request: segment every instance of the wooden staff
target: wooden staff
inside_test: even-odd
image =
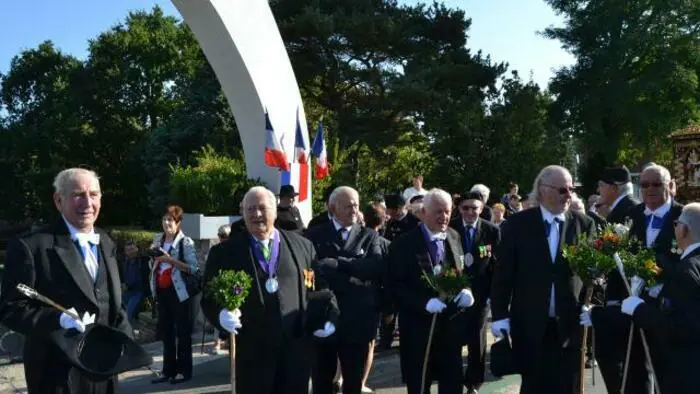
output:
[[[425,387],[426,381],[427,369],[429,358],[432,340],[437,317],[437,313],[434,313],[432,319],[425,352],[423,366],[422,370],[421,389],[421,394],[425,390],[426,386]]]
[[[236,373],[235,369],[236,361],[236,342],[234,333],[230,333],[229,337],[230,349],[230,361],[231,369],[230,374],[231,388],[231,393],[234,394],[236,393],[235,379]]]
[[[75,313],[56,303],[52,300],[42,295],[32,288],[24,284],[20,283],[15,288],[28,298],[37,300],[49,305],[66,314],[77,321],[82,319]]]
[[[584,327],[582,335],[581,348],[580,360],[579,393],[583,394],[585,390],[584,380],[585,374],[585,362],[587,343],[588,330],[587,327]],[[592,299],[593,287],[592,285],[587,285],[584,300],[584,305],[588,305]]]
[[[640,334],[645,353],[646,358],[649,362],[656,391],[657,394],[661,394],[661,392],[657,377],[646,338],[644,330],[640,327]],[[630,326],[630,330],[625,366],[623,374],[623,384],[621,393],[624,393],[624,389],[625,385],[631,351],[631,343],[633,336],[634,324],[632,320]],[[625,274],[621,259],[620,259],[619,255],[615,254],[615,259],[624,284],[630,296],[633,295],[629,283]]]

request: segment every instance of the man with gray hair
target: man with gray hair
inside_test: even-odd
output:
[[[448,193],[439,189],[432,189],[425,195],[423,208],[423,224],[391,242],[389,254],[389,282],[399,310],[400,346],[400,359],[403,378],[406,383],[408,394],[429,394],[431,382],[438,380],[438,392],[446,394],[462,394],[463,377],[461,352],[466,322],[465,314],[458,311],[474,305],[474,297],[470,289],[464,289],[453,299],[443,299],[425,280],[425,275],[437,274],[447,269],[454,269],[459,275],[466,275],[464,253],[459,233],[448,226],[451,217],[452,199]],[[423,383],[423,367],[432,320],[436,322],[432,338],[432,346],[429,352],[426,379]]]
[[[495,267],[491,296],[494,336],[511,335],[515,359],[522,377],[521,393],[578,393],[581,334],[579,323],[579,297],[582,287],[582,280],[572,273],[562,253],[567,246],[575,244],[581,234],[593,235],[595,231],[593,221],[584,215],[569,210],[570,200],[574,189],[571,175],[566,168],[552,165],[544,168],[536,178],[532,189],[540,206],[530,208],[510,217],[501,228],[502,238],[496,254],[498,261]]]
[[[317,225],[309,228],[306,235],[313,244],[320,260],[318,271],[320,277],[327,281],[341,308],[336,340],[332,342],[320,343],[316,346],[316,366],[313,378],[313,389],[315,394],[333,393],[333,381],[339,360],[343,378],[342,390],[343,394],[360,394],[363,387],[362,380],[370,343],[375,338],[379,317],[380,284],[385,270],[383,260],[382,246],[377,233],[371,229],[361,226],[359,222],[359,196],[356,190],[347,186],[340,186],[333,190],[329,199],[330,222]]]
[[[630,173],[626,166],[608,167],[603,172],[598,183],[598,189],[599,197],[597,203],[609,206],[609,212],[605,220],[610,223],[622,224],[626,221],[631,210],[641,203],[632,196],[633,190]]]
[[[470,190],[470,193],[477,193],[481,195],[482,199],[481,199],[483,207],[481,213],[479,217],[484,220],[491,221],[492,219],[492,211],[491,207],[487,205],[490,195],[490,189],[486,185],[482,184],[474,184]]]
[[[101,187],[96,173],[82,168],[72,168],[61,171],[55,178],[53,199],[61,217],[54,223],[13,240],[8,245],[0,299],[0,323],[26,337],[24,357],[25,373],[29,393],[112,393],[118,391],[117,374],[97,380],[84,372],[83,368],[62,351],[70,341],[86,331],[86,326],[95,323],[111,327],[130,337],[132,333],[122,302],[119,270],[116,258],[116,246],[107,233],[95,226],[101,207]],[[82,318],[77,319],[52,307],[27,298],[15,288],[20,284],[27,285]]]
[[[623,301],[621,309],[624,314],[631,316],[635,324],[644,330],[663,350],[663,362],[655,363],[657,373],[664,378],[659,380],[662,393],[696,393],[697,363],[700,346],[697,335],[700,331],[700,203],[690,203],[683,208],[680,216],[675,222],[674,232],[678,247],[683,250],[680,261],[666,271],[663,293],[658,307],[648,303],[638,296],[630,296]]]
[[[242,232],[232,233],[229,238],[210,250],[203,277],[204,287],[222,270],[244,271],[253,279],[249,295],[240,309],[229,311],[210,297],[203,297],[201,302],[204,315],[218,330],[228,332],[237,337],[236,389],[238,393],[263,394],[287,393],[294,394],[307,394],[310,374],[310,351],[307,337],[328,338],[336,332],[330,314],[326,315],[325,311],[336,309],[332,295],[327,291],[328,306],[317,310],[324,311],[319,317],[307,312],[312,297],[319,293],[312,268],[316,255],[313,245],[301,235],[274,227],[277,212],[275,195],[265,187],[257,186],[250,189],[243,198],[243,210],[246,229]]]

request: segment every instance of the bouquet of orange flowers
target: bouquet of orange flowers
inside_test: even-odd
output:
[[[609,224],[602,228],[597,236],[591,237],[587,234],[582,234],[574,245],[570,245],[563,251],[565,259],[567,260],[573,273],[580,277],[585,284],[589,285],[595,280],[605,275],[616,267],[616,263],[613,255],[617,252],[623,251],[629,249],[630,240],[628,227],[617,224]]]
[[[620,251],[619,255],[624,269],[625,276],[631,279],[640,278],[642,282],[638,280],[632,280],[632,284],[637,284],[637,286],[632,286],[633,290],[637,290],[637,294],[641,293],[641,289],[633,289],[642,285],[648,288],[654,286],[657,282],[662,272],[656,261],[656,257],[653,249],[643,248],[635,244],[637,252],[633,253],[629,250]]]

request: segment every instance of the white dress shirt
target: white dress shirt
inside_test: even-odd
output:
[[[559,245],[560,230],[560,226],[564,224],[565,220],[565,216],[563,213],[555,215],[542,206],[540,205],[543,220],[551,224],[549,234],[547,235],[551,260],[553,264],[556,260],[556,257]],[[549,317],[556,317],[555,292],[554,282],[552,282],[550,294]],[[562,223],[555,222],[555,218],[559,219]]]
[[[611,204],[609,211],[610,212],[618,205],[621,200],[627,196],[627,194],[623,194],[623,195],[618,196],[616,200]]]
[[[672,204],[671,199],[669,199],[665,204],[653,211],[646,207],[645,206],[644,215],[652,214],[657,217],[662,218],[669,212]],[[650,220],[647,226],[646,233],[646,244],[647,248],[651,248],[660,232],[660,229],[653,229],[652,224],[653,220]]]
[[[333,217],[332,216],[332,221],[335,227],[336,231],[336,232],[342,229],[345,230],[341,232],[342,237],[344,241],[347,241],[350,231],[352,227],[353,226],[345,227],[341,224]]]
[[[83,262],[93,282],[96,280],[97,274],[99,267],[99,263],[98,256],[95,255],[92,250],[89,243],[79,241],[79,244],[82,250]],[[63,217],[63,219],[69,231],[72,240],[76,240],[78,236],[78,230],[72,225]],[[87,234],[92,237],[96,237],[99,245],[99,235],[95,233],[94,228]]]
[[[700,248],[700,243],[693,243],[684,249],[684,251],[680,258],[681,260],[687,256],[695,250],[699,248]]]

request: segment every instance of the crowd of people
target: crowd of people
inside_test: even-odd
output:
[[[628,336],[633,338],[624,394],[649,393],[655,386],[665,393],[694,393],[691,379],[700,330],[700,224],[700,204],[681,205],[675,199],[675,184],[667,168],[651,163],[640,173],[641,202],[635,199],[629,171],[624,167],[609,167],[599,176],[598,193],[584,200],[577,195],[570,172],[555,164],[541,169],[528,196],[520,197],[518,184],[490,205],[490,188],[479,183],[465,192],[451,194],[438,188],[423,189],[423,176],[414,176],[410,188],[364,203],[354,188],[338,184],[325,193],[326,209],[305,225],[294,202],[297,194],[292,186],[283,186],[277,195],[264,187],[252,187],[241,201],[242,220],[219,229],[220,242],[209,251],[206,261],[198,261],[193,240],[181,232],[182,208],[172,205],[163,212],[162,227],[146,257],[141,257],[132,242],[125,246],[126,262],[117,265],[114,244],[105,232],[93,226],[99,215],[101,191],[96,173],[82,169],[66,169],[56,176],[54,200],[62,217],[55,223],[10,242],[0,298],[0,323],[27,336],[25,363],[30,393],[109,393],[117,391],[116,376],[98,379],[70,361],[60,345],[65,332],[83,331],[95,321],[130,336],[139,303],[150,295],[155,298],[164,353],[163,374],[152,383],[181,383],[192,379],[191,336],[197,306],[217,329],[217,348],[232,335],[236,335],[236,390],[245,394],[308,394],[310,381],[313,394],[373,392],[366,386],[374,352],[389,349],[398,342],[402,379],[408,394],[428,394],[434,381],[443,394],[478,393],[486,379],[487,332],[491,315],[493,336],[510,338],[518,373],[522,376],[521,393],[579,393],[582,330],[595,328],[595,341],[588,350],[588,366],[598,363],[608,392],[621,393]],[[584,235],[592,235],[606,223],[631,224],[630,233],[655,252],[663,275],[658,285],[639,296],[629,295],[619,274],[611,273],[597,290],[596,303],[582,305],[582,282],[569,268],[562,251]],[[199,293],[222,270],[245,271],[252,279],[252,289],[240,309],[230,310]],[[446,269],[469,277],[469,285],[447,299],[424,279]],[[25,297],[14,289],[23,283],[78,313],[66,313]],[[646,358],[639,329],[646,330],[651,357]],[[467,347],[467,366],[463,369],[462,352]]]

